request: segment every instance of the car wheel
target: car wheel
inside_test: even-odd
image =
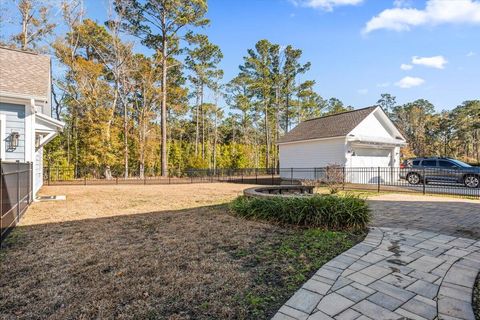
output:
[[[420,183],[421,182],[421,178],[419,174],[415,173],[411,173],[407,175],[407,181],[411,184],[416,185]]]
[[[471,188],[476,188],[480,186],[480,178],[479,176],[471,175],[467,175],[464,179],[464,183],[466,187]]]

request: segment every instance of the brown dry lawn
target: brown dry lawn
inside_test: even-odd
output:
[[[363,235],[279,226],[241,219],[230,214],[226,203],[236,197],[247,185],[223,184],[106,186],[90,186],[44,187],[42,195],[67,195],[67,201],[34,203],[27,212],[20,226],[12,232],[0,252],[0,319],[263,319],[269,318],[308,277],[320,266],[361,239]]]

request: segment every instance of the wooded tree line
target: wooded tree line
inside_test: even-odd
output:
[[[205,17],[207,10],[207,0],[112,0],[108,21],[101,24],[85,17],[81,0],[63,2],[61,8],[65,32],[56,34],[56,26],[48,21],[48,12],[52,9],[35,0],[19,0],[18,5],[18,21],[22,27],[20,33],[5,41],[24,50],[45,50],[40,45],[47,36],[56,36],[48,48],[61,66],[54,79],[54,117],[67,122],[64,132],[46,147],[45,158],[46,163],[77,168],[97,168],[108,178],[114,170],[126,175],[179,174],[189,168],[237,168],[278,166],[278,149],[274,142],[298,122],[314,117],[351,110],[336,98],[324,99],[315,90],[315,80],[306,80],[311,63],[302,60],[302,51],[290,45],[284,47],[266,40],[259,40],[253,48],[247,50],[235,78],[225,80],[220,66],[223,56],[221,48],[211,42],[205,32],[210,22]],[[394,97],[384,93],[377,103],[387,112],[407,138],[409,145],[403,152],[405,156],[419,155],[447,155],[479,163],[480,101],[468,101],[449,112],[436,113],[433,105],[424,99],[398,106]],[[139,42],[147,49],[138,54],[134,42]]]

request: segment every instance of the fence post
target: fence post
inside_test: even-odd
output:
[[[255,168],[255,184],[258,184],[258,168]]]
[[[425,168],[423,168],[423,173],[422,177],[423,183],[423,195],[427,194],[426,193],[426,179],[425,172]]]
[[[292,166],[291,171],[291,185],[293,185],[293,174],[294,170]]]
[[[48,172],[47,184],[50,185],[51,176],[50,178],[51,166],[50,161],[48,161],[48,165],[47,174]]]
[[[244,172],[242,168],[241,170],[241,181],[242,185],[244,181]]]
[[[342,168],[342,190],[345,190],[346,176],[346,169],[344,165]]]
[[[0,226],[2,225],[3,207],[3,183],[4,179],[3,178],[2,159],[0,157]],[[2,231],[0,227],[0,240],[3,235],[3,229]]]
[[[87,183],[87,178],[85,174],[84,179],[84,184],[86,187]]]
[[[274,171],[272,167],[271,171],[272,169],[271,173],[272,171],[272,177],[271,184],[274,185]]]
[[[19,222],[20,210],[20,197],[19,199],[20,193],[20,179],[19,175],[20,167],[20,161],[18,160],[16,161],[17,165],[16,175],[17,181],[17,197],[16,201],[17,205],[17,222]]]
[[[377,176],[377,192],[380,193],[380,167],[378,167]]]

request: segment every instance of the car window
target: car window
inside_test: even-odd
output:
[[[438,166],[442,168],[455,168],[458,166],[452,162],[444,160],[439,160],[438,162]]]
[[[429,167],[436,167],[437,165],[437,161],[435,160],[423,160],[422,162],[422,166]]]
[[[450,160],[455,163],[459,166],[462,167],[471,168],[472,166],[461,161],[453,159]]]
[[[415,160],[412,162],[413,166],[419,166],[420,164],[420,160]]]

